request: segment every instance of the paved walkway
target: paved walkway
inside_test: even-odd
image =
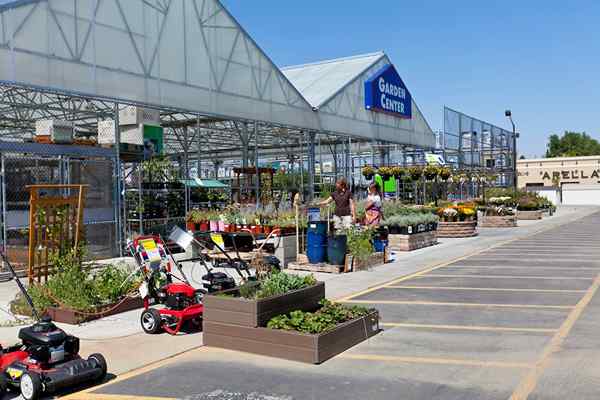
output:
[[[444,399],[596,399],[600,370],[600,341],[597,334],[600,323],[600,301],[594,296],[600,284],[600,244],[597,239],[600,228],[600,214],[584,217],[592,210],[579,210],[543,221],[525,224],[516,230],[485,231],[480,238],[445,243],[428,252],[402,257],[395,263],[370,272],[327,277],[328,295],[346,302],[375,306],[381,311],[384,332],[320,366],[314,366],[240,353],[201,347],[174,358],[122,376],[105,386],[74,395],[72,399],[272,399]],[[433,257],[432,253],[444,254],[443,259]],[[354,277],[350,285],[340,282]],[[168,338],[171,344],[182,338]]]

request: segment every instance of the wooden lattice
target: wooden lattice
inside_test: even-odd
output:
[[[85,193],[88,185],[32,185],[27,187],[30,191],[29,242],[29,264],[28,275],[30,284],[36,281],[39,283],[48,281],[48,276],[54,273],[51,259],[53,254],[62,253],[76,249],[83,242],[83,216]]]

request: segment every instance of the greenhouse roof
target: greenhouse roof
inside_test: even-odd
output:
[[[295,86],[314,108],[318,108],[329,101],[346,86],[385,56],[384,52],[377,52],[368,54],[336,59],[301,65],[285,67],[281,70],[291,83]]]

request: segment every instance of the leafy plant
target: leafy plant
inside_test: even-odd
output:
[[[391,172],[392,174],[396,179],[400,179],[404,174],[405,176],[406,171],[403,167],[397,166],[393,166],[395,167],[391,167]]]
[[[315,312],[294,311],[286,315],[280,315],[273,318],[268,322],[267,327],[273,329],[296,331],[308,334],[318,334],[332,330],[337,326],[348,321],[365,316],[375,310],[357,306],[351,307],[336,303],[333,303],[325,299],[320,302],[322,307]]]
[[[435,165],[429,164],[423,170],[423,174],[427,180],[434,180],[438,175],[440,171],[439,167]]]
[[[412,166],[408,168],[408,173],[410,177],[413,181],[417,181],[422,177],[423,173],[423,168],[419,166]]]
[[[448,181],[451,177],[452,175],[452,171],[447,167],[441,167],[439,171],[439,175],[442,180],[444,181]]]
[[[261,299],[281,295],[296,290],[315,285],[317,281],[312,274],[303,277],[282,272],[273,272],[268,278],[261,282],[248,282],[241,286],[239,290],[240,296],[247,299]]]
[[[28,291],[37,309],[41,312],[52,306],[63,306],[80,311],[89,311],[99,306],[117,301],[139,285],[139,278],[127,279],[130,275],[127,270],[113,266],[106,267],[94,276],[90,271],[90,267],[83,264],[82,260],[85,250],[78,250],[63,255],[55,254],[50,257],[51,264],[55,266],[57,272],[44,284],[36,284],[29,287]],[[18,295],[11,303],[11,310],[17,314],[31,315],[31,311],[22,296]]]
[[[359,261],[365,261],[375,252],[371,242],[372,236],[372,230],[370,229],[353,226],[350,228],[345,230],[345,234],[347,235],[347,244],[349,253]]]
[[[377,171],[379,175],[388,177],[393,175],[393,170],[391,167],[383,166],[381,167],[379,167],[378,171]]]
[[[371,177],[376,173],[375,169],[371,166],[365,166],[362,168],[362,172],[363,176],[368,177],[366,178]]]

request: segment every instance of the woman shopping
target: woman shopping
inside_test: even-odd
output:
[[[375,226],[380,224],[382,219],[382,199],[379,186],[377,183],[374,183],[369,186],[369,193],[367,198],[367,202],[365,206],[365,225],[370,226]]]
[[[337,230],[350,228],[356,219],[355,206],[352,193],[349,189],[346,179],[342,178],[336,184],[336,191],[332,193],[329,198],[319,204],[321,207],[326,206],[333,202],[335,203],[335,209],[333,218],[335,229]]]

